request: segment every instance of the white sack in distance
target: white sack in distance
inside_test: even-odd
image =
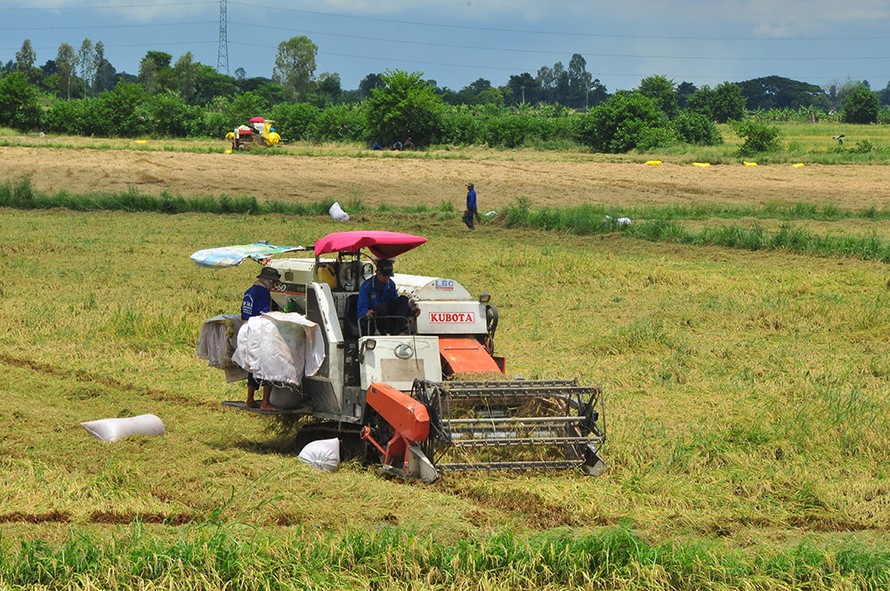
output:
[[[336,221],[345,222],[349,220],[349,215],[343,210],[338,202],[334,202],[332,206],[329,209],[329,215]]]
[[[165,428],[160,418],[151,414],[144,414],[128,418],[109,418],[80,423],[91,435],[104,441],[115,442],[131,435],[142,435],[157,436],[165,434]]]
[[[631,225],[632,222],[630,218],[626,217],[622,217],[614,219],[609,215],[605,216],[605,221],[612,222],[620,226]]]
[[[331,439],[318,440],[308,443],[299,454],[299,459],[305,463],[317,469],[329,472],[336,472],[340,461],[340,441],[336,438]]]
[[[321,366],[325,358],[324,345],[320,326],[297,313],[269,312],[251,318],[241,326],[237,338],[237,346],[232,356],[232,361],[257,378],[279,384],[301,385],[303,376],[313,376]]]

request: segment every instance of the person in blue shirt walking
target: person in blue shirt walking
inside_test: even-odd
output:
[[[399,294],[395,284],[391,278],[393,274],[393,261],[389,259],[379,259],[377,263],[375,275],[362,283],[359,290],[356,313],[361,327],[361,334],[366,335],[371,334],[371,321],[376,318],[376,328],[382,334],[403,334],[409,331],[408,316],[419,316],[419,308],[412,309],[411,303],[407,297]]]
[[[469,229],[474,229],[474,219],[478,217],[476,192],[474,188],[474,184],[471,182],[466,185],[467,190],[466,203],[466,208],[464,213],[462,219]]]
[[[263,312],[269,312],[272,307],[271,292],[274,282],[280,280],[280,274],[275,268],[264,266],[253,285],[244,292],[241,308],[241,319],[246,321],[253,317],[258,316]],[[259,408],[265,410],[280,410],[270,403],[270,398],[272,387],[271,383],[255,379],[254,375],[248,372],[247,383],[247,397],[245,405],[251,408],[256,408],[257,404],[254,398],[258,389],[262,386],[263,398]]]

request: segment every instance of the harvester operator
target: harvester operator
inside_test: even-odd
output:
[[[280,280],[280,273],[272,267],[264,266],[253,284],[248,288],[244,294],[241,307],[241,319],[246,321],[253,317],[258,316],[263,312],[269,312],[273,305],[271,297],[271,289],[275,281]],[[262,386],[263,398],[259,409],[268,410],[280,410],[275,406],[271,404],[270,399],[272,388],[272,383],[255,379],[252,373],[248,373],[246,406],[254,409],[257,405],[254,397],[257,390]]]
[[[376,267],[376,272],[374,276],[364,281],[360,287],[357,304],[357,315],[361,328],[361,334],[371,334],[371,321],[376,318],[376,328],[382,334],[407,334],[409,330],[408,316],[419,316],[420,310],[415,307],[412,311],[412,305],[407,297],[399,294],[393,280],[393,261],[389,259],[378,259]]]

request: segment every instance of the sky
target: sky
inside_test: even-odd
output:
[[[611,92],[636,88],[646,76],[663,75],[677,83],[690,82],[699,87],[775,75],[822,86],[866,79],[874,91],[884,89],[890,77],[890,0],[663,0],[292,0],[286,2],[265,0],[0,0],[0,62],[12,61],[26,39],[30,40],[40,66],[54,58],[63,41],[77,50],[85,39],[103,43],[106,57],[117,70],[137,75],[140,61],[149,50],[170,53],[173,62],[190,51],[194,60],[233,75],[239,67],[249,76],[271,77],[279,43],[295,36],[308,36],[318,47],[316,74],[339,73],[343,90],[356,89],[365,75],[393,70],[423,73],[423,78],[456,91],[482,78],[499,87],[508,83],[509,77],[561,62],[566,69],[575,52],[586,59],[586,69]],[[221,27],[223,8],[227,19]]]

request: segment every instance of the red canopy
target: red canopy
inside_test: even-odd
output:
[[[316,242],[314,248],[316,255],[335,252],[358,252],[363,248],[367,248],[376,258],[392,258],[409,251],[428,241],[425,237],[396,232],[378,231],[349,231],[329,234]]]
[[[262,117],[254,117],[249,120],[250,123],[265,122],[265,119]]]

